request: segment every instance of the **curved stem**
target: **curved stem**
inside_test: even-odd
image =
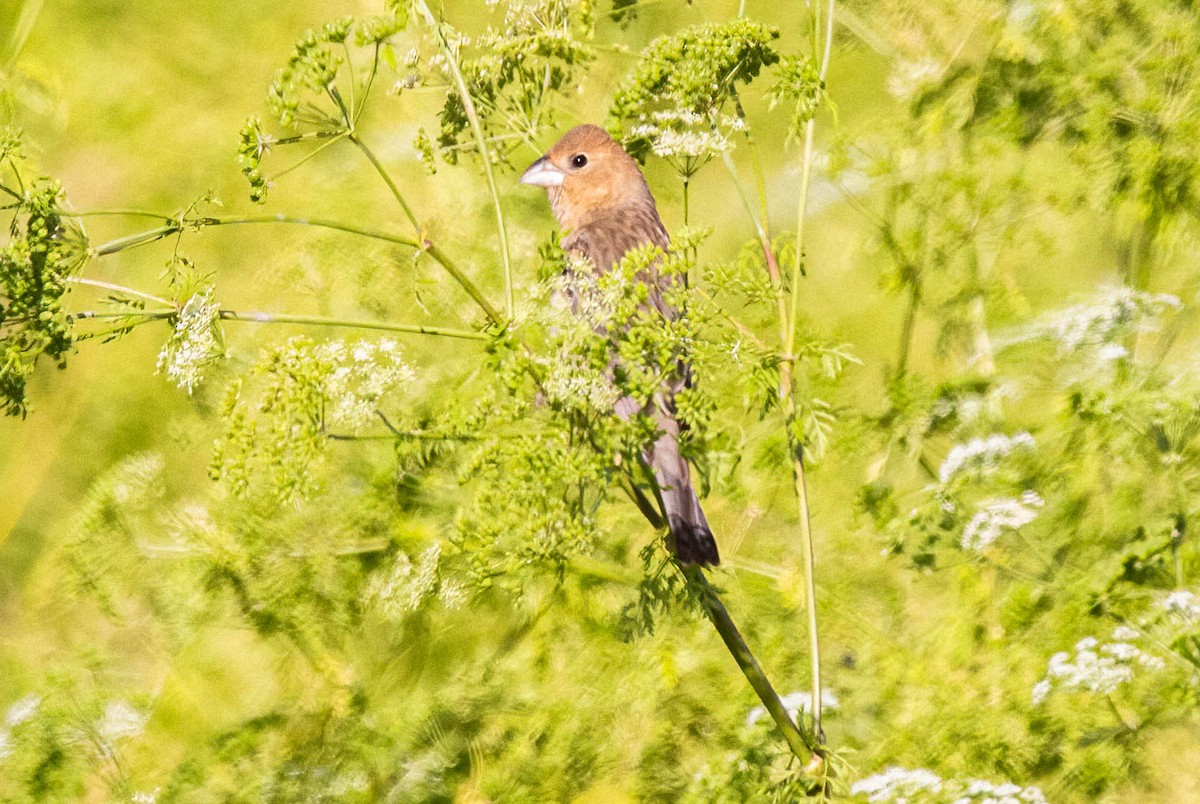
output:
[[[494,205],[505,284],[505,296],[507,319],[512,320],[514,308],[512,273],[507,234],[502,207],[487,144],[474,103],[458,63],[458,55],[447,38],[442,26],[433,15],[425,0],[416,0],[414,6],[435,33],[447,59],[447,63],[453,75],[464,111],[470,123]]]
[[[286,224],[315,226],[383,241],[426,252],[438,262],[478,305],[493,325],[501,326],[505,321],[478,288],[457,266],[451,258],[427,240],[423,242],[377,230],[373,230],[328,220],[280,215],[269,216],[207,216],[191,219],[182,219],[170,216],[157,216],[172,223],[149,230],[113,240],[99,246],[95,250],[96,256],[104,256],[134,247],[148,244],[180,232],[187,227],[203,228],[209,226],[260,224]],[[62,212],[64,216],[75,217],[84,213]],[[154,213],[137,213],[148,216]]]

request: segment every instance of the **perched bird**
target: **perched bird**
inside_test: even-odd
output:
[[[522,175],[521,183],[546,188],[553,213],[566,235],[561,243],[568,253],[587,258],[597,272],[607,272],[630,250],[650,243],[667,251],[670,241],[645,178],[636,163],[602,128],[592,125],[582,125],[568,131],[544,156],[533,163]],[[720,562],[716,544],[691,482],[690,467],[679,451],[680,424],[675,417],[673,394],[687,384],[687,366],[681,366],[675,377],[667,378],[644,412],[652,416],[661,434],[644,455],[654,474],[670,533],[669,540],[680,563],[716,566]],[[651,285],[649,304],[668,319],[677,315],[663,299],[663,280],[653,271],[639,278]],[[614,412],[625,419],[642,409],[638,402],[630,398],[619,400]]]

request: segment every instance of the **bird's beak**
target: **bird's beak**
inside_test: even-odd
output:
[[[531,164],[521,177],[520,182],[524,184],[548,188],[562,185],[565,177],[564,173],[550,162],[547,157],[542,157]]]

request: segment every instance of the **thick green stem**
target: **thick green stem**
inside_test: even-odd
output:
[[[414,7],[436,35],[454,79],[463,108],[471,127],[494,206],[505,284],[505,300],[508,321],[512,319],[514,310],[513,282],[507,232],[502,207],[486,140],[473,99],[467,86],[458,62],[458,54],[447,38],[443,27],[434,16],[425,0],[416,0]]]
[[[706,614],[718,632],[730,653],[771,717],[794,755],[805,765],[805,773],[814,776],[819,774],[824,763],[823,753],[813,735],[805,735],[793,720],[724,606],[717,593],[708,582],[700,568],[690,566],[682,568],[682,572],[699,592]]]

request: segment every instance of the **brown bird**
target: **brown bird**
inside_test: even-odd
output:
[[[630,250],[650,243],[666,251],[671,243],[657,211],[655,201],[637,163],[601,127],[584,124],[568,131],[544,156],[533,163],[521,176],[522,183],[546,188],[553,213],[566,235],[561,243],[567,252],[587,258],[597,272],[607,272]],[[718,565],[718,549],[690,479],[690,467],[679,451],[680,426],[675,417],[673,394],[687,384],[687,366],[681,366],[677,376],[667,379],[644,412],[652,416],[661,433],[644,455],[654,474],[670,533],[669,541],[679,561],[685,564]],[[651,285],[650,304],[665,317],[674,319],[676,312],[663,300],[663,281],[653,272],[640,278]],[[633,398],[619,399],[614,412],[627,419],[642,408]]]

